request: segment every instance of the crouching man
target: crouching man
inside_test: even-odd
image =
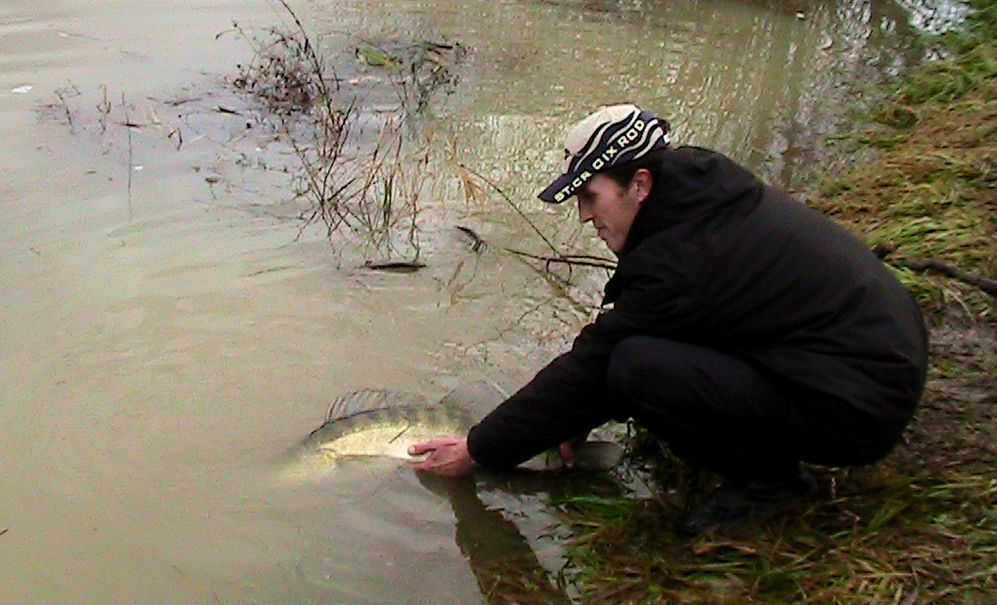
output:
[[[717,471],[727,483],[690,513],[680,529],[690,534],[772,516],[806,495],[813,485],[799,463],[840,466],[868,464],[883,457],[896,445],[921,396],[926,374],[926,331],[918,307],[896,279],[866,246],[828,218],[759,181],[752,173],[719,153],[702,148],[670,145],[667,122],[631,104],[600,108],[571,129],[565,142],[565,171],[538,196],[553,204],[576,196],[580,221],[591,224],[620,262],[605,288],[604,312],[577,336],[570,351],[554,359],[520,390],[488,415],[462,439],[440,438],[414,447],[412,452],[430,454],[415,469],[450,476],[466,475],[477,465],[491,469],[508,469],[553,445],[565,443],[607,421],[631,418],[667,443],[675,454]]]

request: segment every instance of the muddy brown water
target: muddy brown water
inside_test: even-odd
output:
[[[603,275],[582,277],[573,306],[524,262],[493,251],[474,256],[455,224],[469,224],[496,242],[544,253],[543,245],[497,197],[469,202],[442,168],[423,225],[422,272],[398,275],[359,270],[364,254],[327,245],[321,233],[285,219],[290,159],[267,144],[267,136],[217,107],[238,100],[225,84],[252,55],[245,40],[223,33],[235,21],[252,28],[287,22],[277,4],[244,0],[109,2],[8,0],[0,9],[0,326],[0,603],[482,603],[487,563],[514,554],[556,573],[564,560],[553,518],[541,501],[558,483],[522,486],[484,481],[474,490],[427,485],[396,462],[349,464],[324,481],[294,486],[274,484],[274,467],[286,451],[320,422],[329,401],[350,388],[389,387],[438,395],[464,380],[485,379],[514,390],[568,341],[589,313]],[[460,158],[497,180],[542,225],[566,241],[591,247],[591,236],[571,225],[570,209],[542,209],[528,201],[558,163],[556,139],[565,124],[597,104],[633,99],[671,118],[678,140],[714,146],[748,163],[772,181],[795,188],[829,161],[819,137],[847,126],[847,110],[867,93],[867,84],[904,70],[914,57],[907,14],[892,2],[810,2],[800,15],[791,2],[427,1],[345,2],[294,3],[329,55],[349,56],[358,40],[457,40],[469,48],[454,95],[438,99],[434,112]],[[99,107],[106,97],[113,107],[102,125]]]

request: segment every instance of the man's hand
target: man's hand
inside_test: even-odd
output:
[[[411,455],[416,456],[429,453],[428,457],[423,461],[413,464],[412,468],[417,471],[423,471],[446,477],[462,477],[470,475],[474,466],[474,462],[469,453],[466,439],[448,438],[436,438],[429,441],[410,446],[407,452]]]
[[[575,444],[570,441],[560,444],[559,449],[560,457],[566,468],[570,469],[574,468],[574,450]]]
[[[586,442],[588,435],[588,431],[585,434],[563,443],[559,447],[559,454],[566,468],[573,469],[575,465],[575,452],[576,448],[582,445]]]

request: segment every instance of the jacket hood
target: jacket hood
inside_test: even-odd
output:
[[[695,220],[722,211],[733,205],[747,204],[753,207],[761,198],[765,186],[753,174],[722,154],[706,149],[690,146],[683,146],[665,152],[661,163],[653,176],[654,182],[652,190],[635,218],[620,256],[624,256],[648,237],[670,224]]]

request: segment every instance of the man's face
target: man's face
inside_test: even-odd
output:
[[[636,178],[626,188],[603,174],[597,174],[577,193],[579,217],[582,224],[591,221],[596,229],[598,235],[614,253],[620,253],[625,245],[627,236],[641,203],[648,193],[642,192]]]

